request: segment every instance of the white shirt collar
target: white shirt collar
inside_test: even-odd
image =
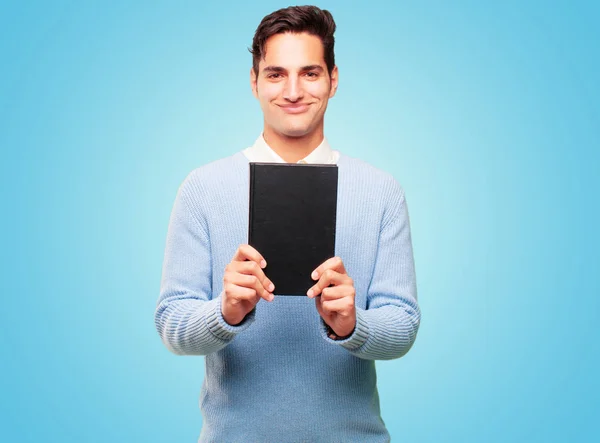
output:
[[[246,148],[243,152],[249,160],[251,162],[265,162],[286,163],[265,141],[262,132],[255,142],[253,146]],[[332,150],[325,136],[320,145],[304,158],[296,163],[317,164],[336,164],[339,157],[339,151]]]

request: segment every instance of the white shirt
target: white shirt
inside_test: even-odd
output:
[[[265,162],[286,163],[265,141],[262,132],[255,142],[254,145],[243,150],[244,155],[248,158],[250,162]],[[339,157],[340,151],[332,150],[325,136],[320,145],[304,158],[296,163],[309,164],[337,164]]]

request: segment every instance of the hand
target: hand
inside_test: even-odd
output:
[[[250,245],[245,244],[239,246],[231,262],[226,266],[224,274],[224,289],[221,306],[222,315],[225,321],[231,325],[239,324],[255,306],[261,298],[271,302],[274,298],[273,291],[275,286],[265,275],[262,269],[266,267],[266,262],[260,253]]]
[[[353,334],[356,324],[355,293],[353,281],[347,274],[341,258],[337,257],[333,257],[325,261],[318,267],[313,272],[311,276],[314,280],[318,279],[317,283],[307,291],[308,297],[315,298],[316,307],[320,315],[323,319],[338,336],[343,337]]]

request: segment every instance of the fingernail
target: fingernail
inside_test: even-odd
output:
[[[263,259],[260,264],[261,268],[265,268],[266,266],[266,261]]]
[[[273,301],[275,297],[274,298],[274,294],[270,294],[270,301]]]
[[[317,279],[318,277],[318,273],[315,271],[313,271],[311,275],[311,276],[313,279]]]
[[[273,292],[274,288],[274,284],[272,282],[269,286],[268,290],[271,292]]]
[[[307,293],[308,296],[311,297],[314,295],[314,291],[311,289],[309,289]]]

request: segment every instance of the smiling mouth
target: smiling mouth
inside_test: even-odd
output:
[[[306,103],[300,103],[302,104],[284,105],[279,105],[282,110],[287,113],[292,114],[296,114],[305,112],[309,107],[310,105]]]

